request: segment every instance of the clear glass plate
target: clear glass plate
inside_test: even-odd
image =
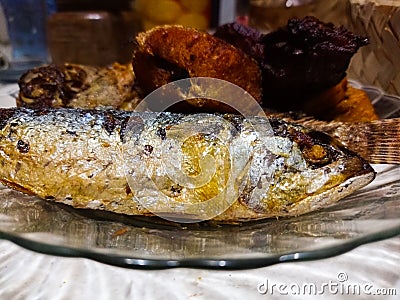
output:
[[[260,267],[288,261],[317,259],[329,257],[343,253],[363,244],[392,237],[400,234],[400,165],[373,165],[378,173],[377,177],[371,184],[337,203],[322,210],[297,217],[273,219],[236,225],[222,225],[212,224],[184,225],[172,224],[156,219],[123,216],[99,211],[76,210],[66,206],[47,202],[6,188],[0,188],[0,238],[9,240],[21,246],[38,252],[61,256],[89,258],[103,263],[130,268],[143,268],[152,269],[180,267],[231,269],[240,269]],[[386,95],[374,87],[363,87],[369,94],[381,118],[400,116],[400,98]]]

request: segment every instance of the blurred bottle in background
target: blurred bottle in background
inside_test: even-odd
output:
[[[0,15],[1,20],[0,23],[0,80],[13,80],[26,70],[49,61],[49,57],[47,49],[46,28],[46,18],[55,11],[55,2],[47,0],[1,0]]]

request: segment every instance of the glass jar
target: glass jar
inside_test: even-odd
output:
[[[138,14],[132,8],[132,1],[128,0],[115,0],[111,1],[101,0],[57,0],[57,4],[58,12],[50,16],[47,23],[48,44],[51,56],[52,62],[56,64],[69,63],[73,63],[100,66],[106,66],[115,62],[122,63],[129,63],[132,57],[134,36],[141,30]]]

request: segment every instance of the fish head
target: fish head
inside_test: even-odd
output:
[[[375,177],[375,172],[369,163],[359,155],[349,150],[327,134],[311,130],[299,125],[288,123],[278,119],[270,118],[270,122],[275,134],[259,142],[258,149],[254,151],[253,165],[249,168],[254,170],[247,176],[243,190],[239,200],[243,204],[254,211],[269,216],[290,216],[299,215],[325,207],[339,200],[370,183]]]

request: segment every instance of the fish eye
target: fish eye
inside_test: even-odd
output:
[[[317,144],[315,144],[310,146],[306,147],[302,150],[303,155],[307,162],[313,164],[320,165],[329,163],[331,160],[328,149],[327,150],[324,146]]]

